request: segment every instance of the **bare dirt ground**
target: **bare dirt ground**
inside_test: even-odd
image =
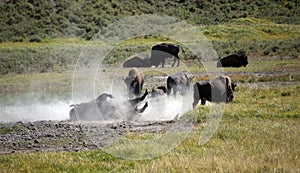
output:
[[[96,123],[91,124],[78,122],[62,121],[38,121],[34,122],[23,122],[1,123],[0,126],[0,154],[5,154],[25,152],[43,152],[56,151],[54,152],[63,151],[74,151],[93,150],[106,146],[108,141],[116,135],[122,135],[129,132],[154,133],[160,132],[164,130],[174,123],[174,121],[144,122],[140,123],[120,122],[114,123],[110,122],[106,123]],[[94,129],[96,129],[102,139],[103,140],[97,140],[97,144],[95,144],[90,140],[88,132]]]

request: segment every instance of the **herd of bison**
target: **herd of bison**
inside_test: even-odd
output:
[[[206,81],[206,80],[197,81],[192,85],[193,77],[189,77],[186,71],[184,71],[171,75],[167,77],[166,85],[154,86],[150,92],[146,88],[143,94],[144,74],[138,67],[146,67],[159,66],[164,67],[167,58],[173,58],[173,61],[172,68],[176,62],[178,67],[180,63],[179,53],[181,49],[184,54],[184,50],[178,45],[167,43],[161,43],[163,44],[158,44],[152,47],[150,58],[143,59],[139,57],[134,57],[124,62],[122,67],[130,67],[128,75],[123,79],[128,91],[128,99],[121,103],[117,103],[113,95],[105,93],[102,94],[92,101],[74,105],[70,112],[70,118],[72,121],[81,120],[93,121],[94,120],[107,120],[120,119],[128,121],[132,121],[136,115],[144,112],[148,106],[148,102],[143,103],[148,95],[151,97],[159,98],[161,96],[174,97],[174,98],[178,97],[178,94],[184,97],[188,94],[191,86],[193,86],[193,101],[192,106],[195,108],[200,100],[202,105],[205,105],[206,101],[219,103],[223,102],[228,103],[233,101],[236,84],[227,76],[220,76],[214,79]],[[216,65],[218,67],[239,67],[248,65],[247,55],[243,54],[233,54],[223,58],[219,59]]]

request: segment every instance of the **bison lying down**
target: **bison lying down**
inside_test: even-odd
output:
[[[217,67],[239,67],[244,66],[245,68],[248,63],[248,59],[247,56],[243,53],[240,54],[236,54],[228,55],[228,56],[221,59],[217,62]]]
[[[194,86],[194,97],[193,108],[197,105],[199,100],[201,100],[201,104],[205,106],[206,101],[217,102],[217,103],[224,102],[230,102],[233,100],[234,96],[233,94],[235,90],[236,84],[230,81],[232,80],[227,76],[219,76],[218,78],[214,79],[211,81],[200,81],[195,83]]]
[[[141,97],[125,101],[125,102],[118,103],[118,101],[110,94],[105,94],[107,93],[102,94],[96,98],[96,99],[89,102],[83,103],[77,105],[73,105],[74,107],[70,112],[70,119],[73,121],[79,120],[90,121],[99,120],[97,121],[110,120],[129,120],[127,121],[133,120],[136,115],[144,112],[148,105],[147,101],[144,106],[140,109],[137,108],[138,104],[144,100],[148,94],[149,94],[147,90],[146,91]]]

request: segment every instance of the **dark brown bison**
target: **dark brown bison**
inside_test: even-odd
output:
[[[127,60],[123,63],[123,67],[151,67],[151,65],[149,59],[144,59],[136,56],[132,58]]]
[[[227,103],[232,101],[234,97],[233,93],[234,93],[236,85],[235,83],[231,82],[231,79],[227,76],[218,76],[220,77],[214,79],[210,81],[200,81],[195,83],[194,86],[194,93],[193,97],[194,97],[193,107],[195,107],[201,99],[201,104],[205,106],[206,101],[214,102],[218,103],[222,102],[226,102]]]
[[[190,87],[191,82],[193,78],[194,77],[188,77],[186,72],[180,72],[173,75],[169,76],[168,75],[167,82],[167,94],[170,95],[170,94],[173,90],[173,94],[176,98],[176,93],[178,92],[183,96],[185,96]]]
[[[137,109],[137,105],[144,100],[149,93],[146,89],[146,92],[141,97],[125,101],[118,102],[111,94],[105,94],[107,93],[102,94],[94,100],[76,105],[71,105],[75,107],[69,112],[71,122],[72,121],[82,120],[85,121],[93,121],[114,120],[129,120],[127,121],[133,120],[136,115],[144,112],[148,105],[147,101],[141,109]]]
[[[233,54],[228,56],[221,59],[217,62],[217,67],[239,67],[244,66],[245,68],[248,63],[248,59],[247,56],[243,53],[239,54]]]
[[[129,72],[127,77],[124,80],[127,86],[129,97],[130,98],[136,97],[140,96],[142,92],[142,88],[144,83],[144,75],[142,71],[140,71],[136,68],[132,68]]]
[[[152,47],[151,51],[150,64],[157,67],[158,67],[161,63],[163,68],[167,58],[169,58],[173,57],[174,59],[172,66],[173,67],[177,60],[177,66],[179,66],[180,60],[179,56],[180,46],[178,45],[167,43],[161,43],[163,44],[158,44]],[[183,49],[182,50],[184,53]]]
[[[151,93],[151,97],[156,98],[154,97],[163,96],[167,94],[167,87],[165,86],[154,86],[152,89]]]

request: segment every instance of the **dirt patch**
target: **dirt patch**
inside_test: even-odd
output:
[[[115,123],[109,122],[111,123],[98,122],[86,123],[63,121],[38,121],[34,122],[28,122],[26,123],[22,122],[0,123],[0,154],[4,154],[28,152],[45,152],[52,151],[56,152],[61,151],[75,151],[92,150],[100,148],[107,145],[110,140],[115,135],[124,135],[124,133],[132,132],[143,133],[157,133],[165,130],[173,124],[173,121],[145,122],[139,123],[119,122]],[[96,146],[90,139],[88,133],[93,130],[97,130],[98,137]]]

